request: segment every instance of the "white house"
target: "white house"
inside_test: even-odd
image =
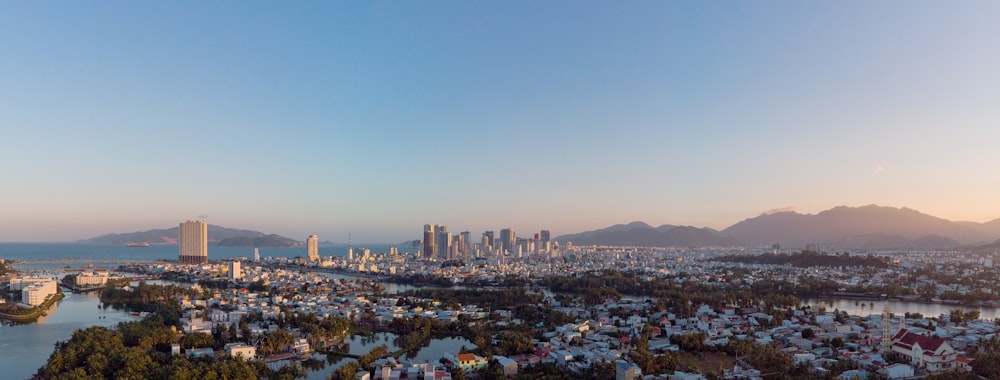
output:
[[[230,356],[237,357],[241,357],[245,360],[250,360],[255,358],[256,354],[256,347],[247,345],[240,343],[230,343],[225,345],[225,349]]]

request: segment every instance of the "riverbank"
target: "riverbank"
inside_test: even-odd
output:
[[[54,304],[65,297],[62,292],[58,292],[40,305],[32,309],[27,309],[31,311],[27,314],[9,314],[0,312],[0,318],[18,323],[30,323],[34,322],[39,318],[48,314],[46,314]]]

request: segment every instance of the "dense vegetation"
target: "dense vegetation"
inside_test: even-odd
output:
[[[402,295],[434,300],[442,303],[445,307],[455,309],[462,305],[474,305],[491,310],[507,309],[526,304],[533,304],[542,302],[545,297],[541,294],[529,294],[526,288],[518,287],[514,288],[493,290],[471,289],[424,289],[408,291]]]
[[[444,277],[419,273],[414,274],[403,276],[394,276],[384,279],[384,281],[399,284],[420,285],[424,285],[446,287],[450,287],[454,285],[451,279]]]
[[[0,276],[4,276],[15,273],[13,269],[6,261],[2,261],[1,263],[0,261]]]
[[[742,255],[730,255],[717,258],[717,261],[751,264],[782,265],[791,265],[797,267],[871,267],[884,269],[890,267],[884,258],[870,254],[866,256],[851,256],[845,253],[840,255],[830,255],[809,251],[804,251],[799,253],[787,254],[782,253],[778,254],[768,253],[754,256]]]
[[[734,305],[744,307],[756,307],[762,303],[766,305],[766,310],[761,310],[768,313],[775,308],[785,308],[797,306],[800,302],[798,298],[789,294],[792,289],[787,284],[764,280],[739,287],[720,288],[709,283],[695,284],[688,282],[679,282],[675,279],[651,278],[640,274],[605,271],[575,276],[550,276],[539,282],[554,292],[578,295],[584,304],[595,305],[605,301],[619,299],[624,295],[650,297],[647,301],[652,303],[654,311],[670,310],[682,316],[693,316],[695,309],[702,303],[719,307],[727,305]],[[800,289],[800,295],[809,295],[812,291],[807,282]]]
[[[122,322],[115,331],[100,326],[75,331],[69,341],[57,343],[55,351],[35,375],[35,379],[82,379],[95,378],[118,379],[230,379],[283,378],[276,372],[272,371],[261,362],[251,362],[223,355],[216,358],[190,358],[183,355],[169,355],[170,344],[179,342],[178,336],[156,316],[139,322]]]

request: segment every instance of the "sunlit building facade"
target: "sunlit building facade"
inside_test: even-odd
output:
[[[320,260],[318,249],[318,239],[317,235],[310,235],[307,240],[307,250],[308,258],[310,262],[319,262]]]
[[[208,262],[208,240],[207,223],[203,221],[189,221],[180,223],[179,243],[179,262],[191,264],[202,264]]]

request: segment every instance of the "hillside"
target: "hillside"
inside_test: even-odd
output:
[[[272,237],[261,241],[267,241],[273,244],[280,242],[284,245],[256,245],[260,246],[293,246],[301,243],[292,239],[272,234],[266,234],[258,231],[229,228],[208,224],[208,239],[210,244],[214,244],[229,240],[230,246],[255,246],[250,244],[255,238]],[[166,229],[155,229],[126,233],[111,233],[88,239],[80,240],[80,242],[107,244],[125,244],[129,242],[145,242],[153,244],[176,244],[179,234],[179,226]]]
[[[571,242],[576,245],[600,245],[666,247],[689,246],[735,246],[740,244],[736,240],[722,236],[710,229],[685,226],[678,226],[666,225],[655,228],[643,222],[635,222],[627,224],[621,224],[602,229],[573,234],[559,236],[555,240],[563,242]]]
[[[989,223],[953,222],[906,208],[898,208],[871,205],[860,207],[840,206],[814,215],[791,212],[783,212],[763,215],[745,220],[725,229],[722,233],[752,245],[764,245],[777,243],[790,247],[802,247],[808,244],[825,244],[846,248],[869,249],[946,249],[981,241],[991,241],[1000,236],[1000,224],[995,221]]]
[[[979,250],[991,250],[998,246],[987,244],[1000,238],[1000,219],[982,223],[946,220],[910,209],[870,205],[859,207],[840,206],[814,214],[803,214],[788,211],[765,214],[739,222],[721,231],[697,227],[666,225],[655,227],[643,222],[633,222],[590,231],[559,236],[554,240],[582,245],[657,246],[731,246],[743,244],[750,246],[768,246],[777,243],[788,249],[801,249],[810,244],[818,244],[837,249],[881,250],[888,249],[915,250],[938,250],[953,249],[964,246],[980,246]]]
[[[245,247],[291,247],[300,245],[300,243],[294,240],[274,234],[256,237],[235,237],[223,239],[215,244],[218,246]]]

